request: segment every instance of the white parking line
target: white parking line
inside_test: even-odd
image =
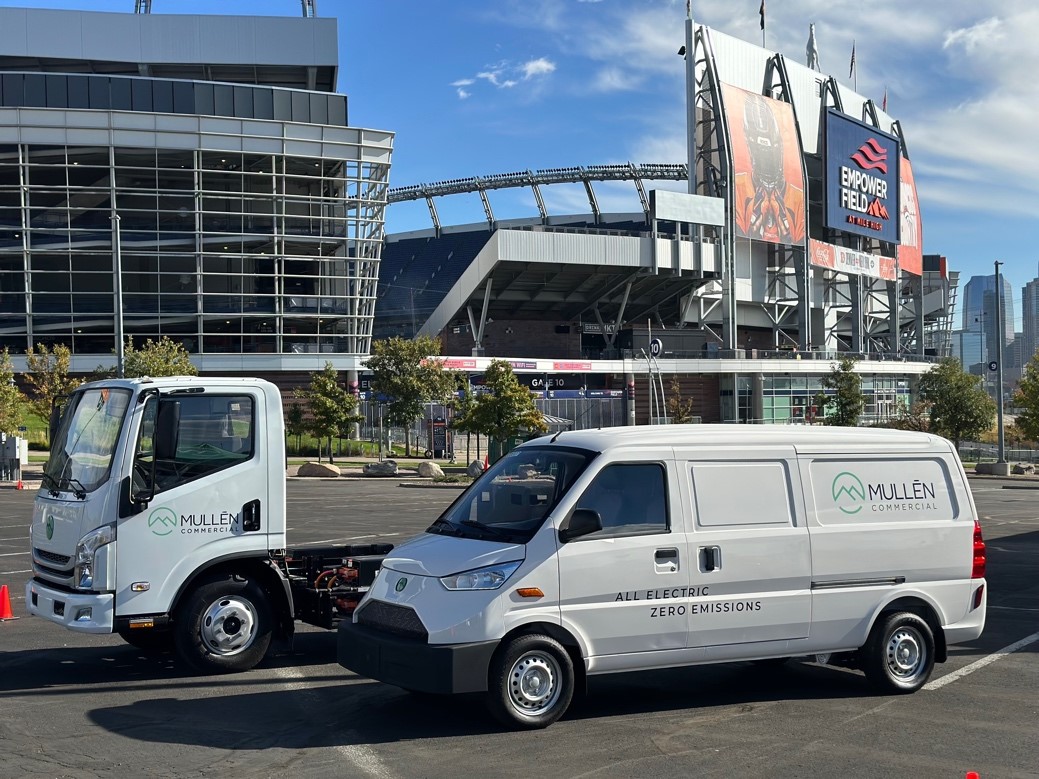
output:
[[[961,678],[1039,640],[1039,631],[1023,639],[941,678],[931,681],[924,685],[923,690],[935,690]]]
[[[16,556],[23,555],[28,555],[30,554],[27,550],[22,552],[10,553],[6,553],[0,554],[0,557]]]
[[[315,541],[309,541],[292,545],[292,548],[307,546],[312,546],[318,544],[338,543],[373,538],[380,538],[398,536],[402,534],[398,533],[384,533],[382,534],[371,534],[342,538],[334,538]]]

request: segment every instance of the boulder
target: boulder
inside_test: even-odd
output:
[[[1023,475],[1033,475],[1037,472],[1034,464],[1023,464],[1020,463],[1013,465],[1012,474]]]
[[[528,464],[521,464],[517,469],[517,474],[520,479],[528,479],[536,477],[539,474],[538,470],[535,466]]]
[[[484,463],[478,460],[473,460],[467,467],[466,471],[467,475],[474,479],[480,476],[484,471]]]
[[[398,476],[398,465],[393,459],[388,459],[383,461],[369,463],[364,466],[363,473],[366,476]]]
[[[317,462],[307,462],[300,466],[297,475],[303,477],[311,477],[326,478],[339,477],[341,474],[340,470],[336,465]]]
[[[428,460],[419,463],[417,470],[420,477],[429,478],[444,478],[444,473],[442,469],[437,463]]]

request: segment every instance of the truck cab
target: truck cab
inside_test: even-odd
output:
[[[286,485],[282,401],[277,387],[261,379],[175,377],[100,381],[84,384],[71,394],[52,420],[52,449],[35,502],[30,533],[33,575],[25,590],[29,613],[81,633],[117,633],[139,648],[175,648],[190,664],[203,671],[239,671],[259,663],[273,637],[290,638],[301,606],[317,617],[323,604],[294,602],[293,581],[305,585],[325,569],[346,568],[349,553],[380,549],[338,549],[304,558],[314,571],[293,570],[293,557],[286,553]],[[326,602],[319,622],[331,623]],[[349,604],[348,593],[340,593],[340,605]],[[356,573],[339,577],[357,584]]]

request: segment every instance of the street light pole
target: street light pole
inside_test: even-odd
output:
[[[997,399],[997,442],[997,463],[1006,464],[1005,452],[1004,425],[1003,376],[1003,343],[1004,333],[1002,297],[1002,283],[1000,269],[1003,262],[998,260],[994,262],[996,291],[996,334],[997,385],[996,389]]]
[[[123,297],[121,251],[121,238],[120,217],[113,206],[111,211],[114,275],[115,307],[115,324],[117,367],[117,376],[122,379],[125,375],[125,359],[123,321]]]

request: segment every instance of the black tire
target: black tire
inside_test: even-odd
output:
[[[265,655],[272,637],[272,620],[270,607],[263,591],[255,582],[226,576],[200,584],[186,596],[175,617],[174,635],[177,652],[183,660],[195,669],[204,673],[230,673],[248,670],[257,665]]]
[[[118,635],[129,645],[147,653],[159,653],[171,650],[173,646],[173,633],[167,630],[145,629],[133,629],[125,628],[118,631]]]
[[[504,725],[512,729],[536,729],[545,728],[560,718],[568,708],[574,693],[574,670],[570,656],[561,644],[547,635],[522,635],[499,647],[490,665],[488,681],[488,706],[492,714]]]
[[[882,616],[874,626],[866,643],[861,652],[861,666],[870,684],[876,691],[887,694],[905,694],[915,692],[926,683],[933,669],[935,654],[933,633],[927,622],[915,614],[908,612],[896,612]]]

